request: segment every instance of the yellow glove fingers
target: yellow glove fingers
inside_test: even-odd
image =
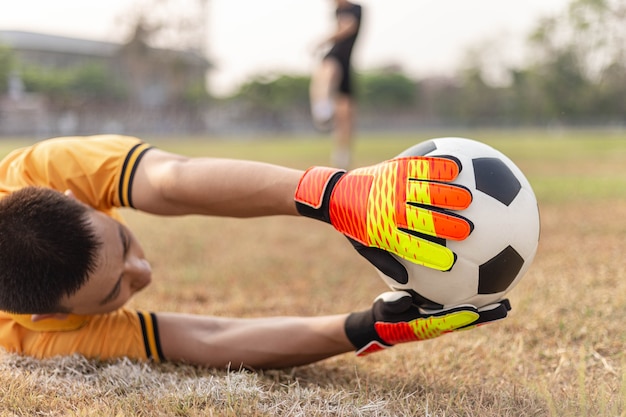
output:
[[[369,229],[369,245],[375,247],[389,251],[408,261],[431,268],[444,271],[449,270],[454,264],[454,255],[452,251],[446,247],[394,229],[381,227],[377,229]]]
[[[472,230],[469,222],[463,218],[447,214],[442,212],[432,211],[422,207],[407,205],[406,210],[406,225],[399,224],[399,227],[403,227],[411,231],[415,231],[429,235],[446,239],[458,240],[462,240],[468,237]]]
[[[457,177],[460,171],[460,167],[456,161],[450,159],[429,157],[420,157],[418,158],[398,158],[399,170],[407,169],[405,178],[424,180],[434,180],[447,182],[452,181]]]
[[[407,181],[406,201],[419,204],[430,205],[445,209],[458,210],[466,209],[470,204],[472,200],[472,196],[469,190],[458,186],[433,182],[421,181]]]
[[[462,327],[470,324],[479,318],[479,314],[472,311],[464,311],[466,310],[452,313],[442,316],[434,316],[427,318],[416,319],[410,322],[409,323],[419,341],[437,337],[445,333],[450,332]]]
[[[377,333],[384,342],[389,345],[394,345],[400,343],[432,339],[454,330],[470,324],[478,319],[479,315],[475,312],[467,310],[463,310],[440,316],[433,316],[425,318],[420,318],[407,322],[392,323],[384,322],[379,322],[375,323],[375,328]]]

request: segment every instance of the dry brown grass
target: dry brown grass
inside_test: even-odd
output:
[[[542,230],[541,244],[533,267],[510,295],[514,310],[503,322],[421,343],[404,345],[364,358],[345,355],[304,367],[262,372],[212,370],[176,364],[153,365],[129,362],[99,363],[75,357],[38,361],[7,354],[0,361],[0,415],[155,416],[437,416],[626,416],[626,367],[624,318],[626,314],[626,201],[623,190],[615,190],[619,197],[607,197],[603,190],[617,178],[626,178],[623,158],[605,158],[603,152],[573,152],[569,158],[547,152],[524,156],[527,146],[508,144],[508,152],[530,176],[547,187],[540,195]],[[365,307],[385,286],[365,261],[357,257],[347,241],[331,229],[305,220],[281,217],[249,220],[231,220],[191,217],[159,221],[154,217],[129,212],[125,215],[151,255],[156,282],[132,302],[135,307],[233,316],[310,315],[344,312]],[[586,171],[585,179],[598,185],[582,191],[575,182],[581,169]],[[610,155],[626,153],[626,144],[615,143]],[[575,191],[573,195],[557,194],[567,187]],[[365,162],[375,158],[375,154],[362,156]],[[541,147],[540,141],[525,144]]]

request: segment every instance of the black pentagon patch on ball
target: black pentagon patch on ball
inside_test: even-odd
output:
[[[504,162],[497,158],[486,157],[473,159],[473,163],[476,186],[477,189],[508,206],[515,198],[521,189],[521,184],[514,174]]]
[[[479,273],[478,294],[492,294],[504,291],[509,287],[516,277],[524,264],[524,260],[514,248],[508,246],[494,257],[485,263],[479,266]]]

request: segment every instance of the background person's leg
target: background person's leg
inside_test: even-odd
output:
[[[341,168],[348,170],[351,164],[353,128],[354,124],[354,102],[351,96],[339,93],[336,97],[335,102],[334,133],[333,146],[331,157],[331,162],[334,167]]]
[[[310,86],[310,94],[311,110],[313,122],[316,128],[324,132],[330,132],[333,125],[333,120],[335,113],[335,97],[341,77],[341,66],[334,58],[324,58],[320,65],[312,75]]]

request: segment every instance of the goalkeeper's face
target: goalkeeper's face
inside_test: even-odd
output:
[[[87,315],[108,313],[121,307],[137,292],[146,287],[151,281],[151,268],[149,263],[145,258],[142,247],[128,228],[110,217],[93,209],[90,213],[92,226],[101,243],[98,254],[95,270],[91,273],[83,286],[75,293],[64,298],[60,303],[74,314]]]

